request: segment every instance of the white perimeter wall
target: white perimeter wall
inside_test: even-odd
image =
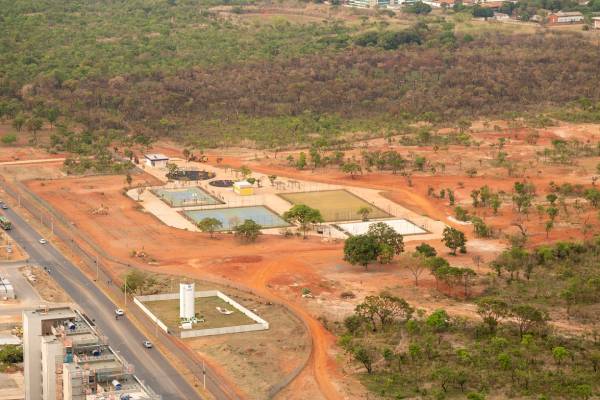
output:
[[[232,333],[236,333],[265,330],[269,330],[269,323],[251,311],[241,305],[226,295],[216,290],[209,291],[195,291],[195,298],[210,297],[218,297],[257,323],[251,324],[217,328],[202,329],[196,330],[184,330],[180,332],[180,338],[186,338],[208,336]],[[162,294],[142,296],[138,296],[134,298],[134,303],[138,305],[147,316],[166,332],[168,332],[167,326],[154,315],[142,302],[161,301],[179,299],[179,293],[168,293]]]
[[[428,232],[424,229],[406,219],[387,219],[385,220],[373,220],[361,222],[337,223],[337,225],[352,235],[358,235],[367,233],[369,226],[375,223],[383,222],[393,228],[398,233],[402,235],[410,235],[427,234]]]

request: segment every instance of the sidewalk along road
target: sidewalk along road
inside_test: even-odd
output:
[[[74,265],[59,252],[51,243],[43,244],[39,243],[40,236],[27,222],[11,209],[4,211],[13,224],[11,236],[30,256],[30,263],[49,268],[49,272],[58,284],[64,289],[86,315],[92,319],[102,334],[106,336],[110,346],[119,352],[127,362],[133,365],[135,375],[165,400],[175,399],[187,400],[202,399],[197,393],[157,349],[144,349],[143,342],[146,338],[126,316],[116,321],[114,311],[117,307],[107,296]]]

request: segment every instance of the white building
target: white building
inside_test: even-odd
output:
[[[155,154],[145,154],[144,156],[146,165],[148,165],[154,167],[161,168],[166,167],[167,164],[169,160],[169,158],[163,154],[157,153],[153,153]]]
[[[57,399],[56,392],[56,377],[47,375],[52,368],[43,364],[51,363],[55,366],[55,361],[48,358],[53,354],[55,354],[57,349],[51,340],[54,336],[52,329],[53,326],[62,324],[66,321],[74,320],[76,314],[69,308],[57,308],[53,309],[42,309],[23,312],[23,334],[24,366],[25,400],[38,400]]]
[[[584,21],[584,17],[582,13],[577,11],[573,12],[567,12],[559,11],[559,12],[548,15],[548,22],[551,24],[568,24],[581,23]]]
[[[25,400],[85,400],[116,399],[159,400],[160,396],[156,395],[129,372],[130,368],[101,338],[93,326],[78,312],[67,307],[23,311],[23,332],[25,395]]]
[[[396,8],[400,7],[405,4],[413,4],[417,0],[349,0],[347,4],[351,7],[362,8]]]
[[[600,17],[594,17],[592,18],[593,22],[593,28],[596,29],[600,29]]]

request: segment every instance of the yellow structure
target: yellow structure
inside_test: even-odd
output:
[[[239,195],[242,196],[246,196],[253,195],[253,188],[252,184],[244,180],[245,181],[239,181],[234,183],[233,188],[234,192]]]

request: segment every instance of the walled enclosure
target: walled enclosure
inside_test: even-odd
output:
[[[251,311],[247,309],[220,291],[214,290],[208,291],[195,291],[195,298],[210,297],[217,297],[224,301],[257,323],[252,324],[232,326],[216,328],[200,329],[186,330],[180,332],[180,338],[186,338],[217,335],[233,333],[238,333],[265,330],[269,330],[269,323]],[[169,332],[168,327],[147,307],[142,303],[152,301],[158,301],[179,299],[179,293],[162,294],[142,296],[135,296],[134,303],[139,306],[142,311],[165,332]]]

